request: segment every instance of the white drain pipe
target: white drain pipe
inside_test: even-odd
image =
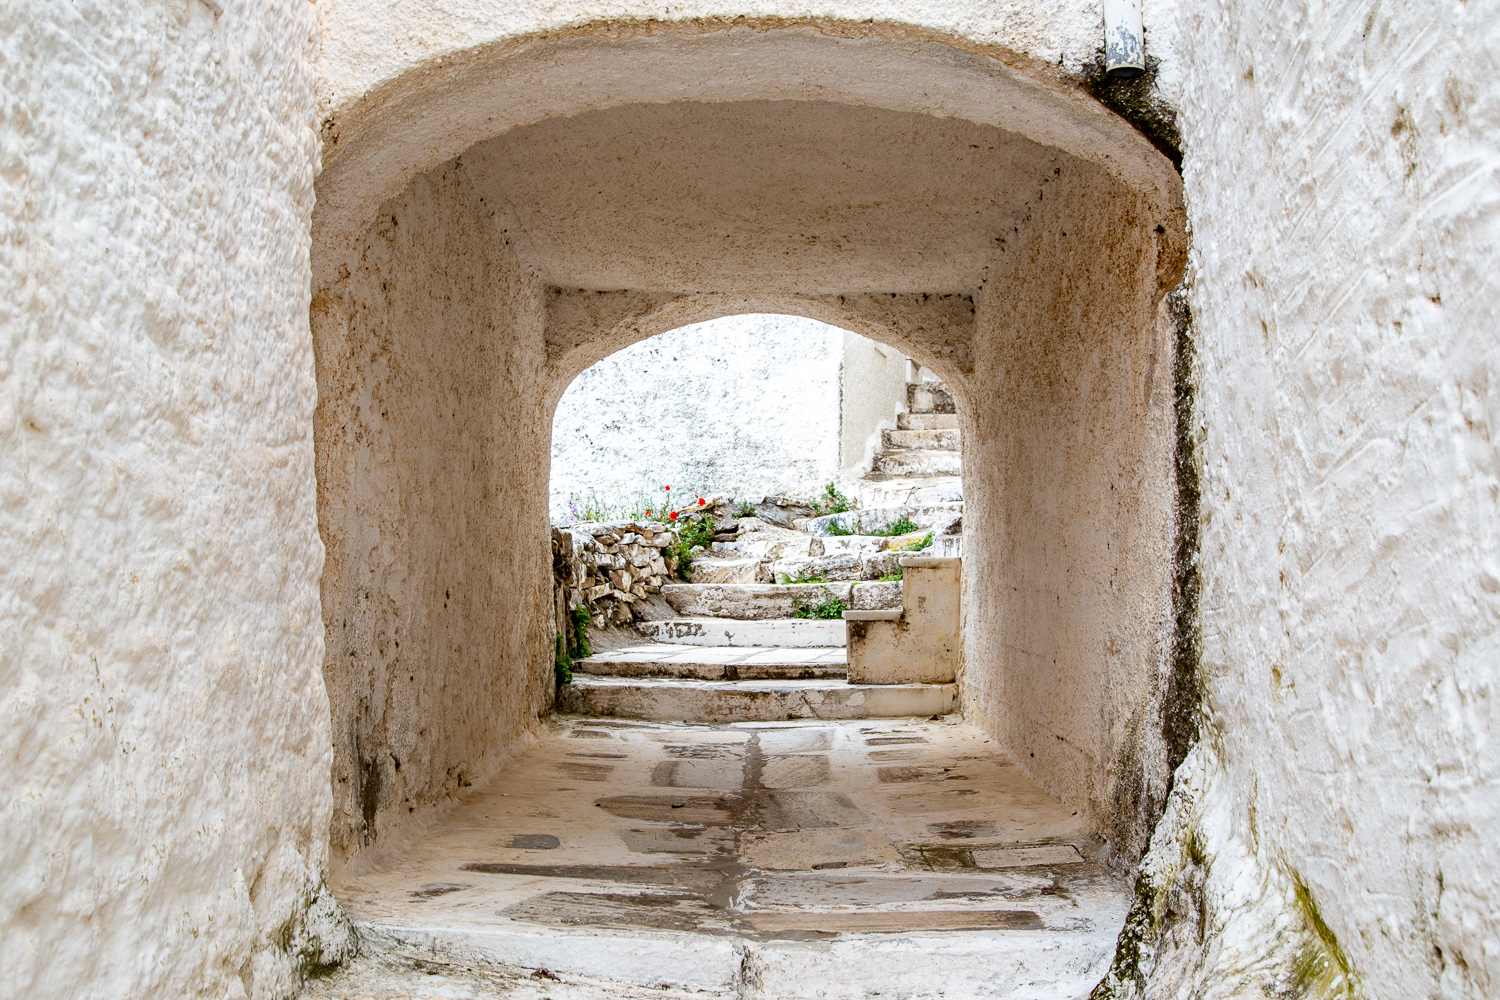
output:
[[[1128,79],[1140,76],[1145,70],[1143,27],[1141,0],[1104,0],[1105,42],[1105,69],[1110,78]]]

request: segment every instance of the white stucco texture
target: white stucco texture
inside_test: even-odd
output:
[[[588,368],[572,382],[558,404],[552,427],[551,510],[554,517],[573,518],[569,500],[575,497],[622,504],[639,494],[655,498],[665,484],[673,486],[679,500],[691,492],[736,494],[752,502],[782,491],[811,492],[839,476],[840,378],[845,332],[827,324],[797,317],[761,314],[730,317],[684,327],[637,343]]]
[[[317,935],[338,925],[337,909],[320,887],[330,807],[328,705],[320,673],[322,638],[311,423],[315,393],[308,323],[309,230],[317,149],[311,66],[313,19],[301,1],[0,3],[0,942],[0,997],[285,997],[297,988],[300,968],[337,959],[344,944]]]
[[[1184,182],[1194,232],[1192,298],[1201,369],[1203,662],[1214,761],[1200,772],[1228,789],[1209,797],[1235,803],[1197,845],[1211,856],[1251,858],[1301,884],[1363,989],[1372,997],[1492,998],[1500,989],[1500,745],[1494,738],[1500,677],[1500,280],[1500,59],[1500,4],[1288,3],[1256,7],[1219,1],[1191,9],[1185,18]],[[1241,873],[1209,876],[1224,906],[1214,928],[1230,929],[1256,898]],[[1199,982],[1223,990],[1224,973],[1255,950],[1242,938],[1237,959],[1207,957]]]

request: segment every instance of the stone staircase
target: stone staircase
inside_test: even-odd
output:
[[[818,517],[810,502],[768,497],[754,508],[754,517],[719,517],[712,544],[693,561],[692,582],[660,587],[671,616],[644,613],[644,604],[631,611],[640,639],[573,662],[574,681],[560,691],[558,711],[574,715],[669,722],[735,723],[811,719],[835,720],[937,716],[956,710],[957,690],[955,683],[871,684],[849,683],[843,619],[798,617],[798,609],[836,600],[850,611],[875,612],[902,608],[902,584],[879,579],[900,573],[903,555],[960,557],[962,524],[961,443],[954,397],[943,383],[913,364],[906,389],[908,410],[884,436],[870,475],[860,485],[860,509]],[[817,583],[772,582],[809,579]]]
[[[913,371],[907,385],[907,412],[899,415],[897,428],[883,432],[882,446],[875,456],[871,473],[862,481],[860,490],[862,505],[871,508],[961,503],[961,439],[955,401],[947,387],[930,373],[913,365]]]
[[[797,609],[833,599],[853,609],[875,610],[901,607],[901,584],[881,582],[834,582],[803,584],[669,584],[661,592],[678,617],[639,622],[636,627],[646,641],[596,653],[573,662],[574,680],[560,692],[559,711],[570,714],[654,721],[726,723],[793,720],[928,717],[954,711],[957,701],[956,684],[849,684],[844,620],[796,618]]]

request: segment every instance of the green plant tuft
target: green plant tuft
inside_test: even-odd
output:
[[[830,522],[828,525],[828,534],[832,536],[851,536],[857,533],[855,528],[847,528],[837,522]]]
[[[920,530],[920,526],[908,517],[904,516],[883,529],[870,532],[872,536],[887,537],[893,537],[912,533]]]
[[[572,657],[578,659],[591,657],[592,653],[586,627],[591,623],[592,618],[586,604],[580,603],[571,612],[569,616],[572,624]]]
[[[747,501],[741,500],[737,505],[735,511],[735,517],[740,518],[747,518],[755,516],[755,509],[753,505]]]
[[[684,581],[690,580],[694,558],[711,545],[717,528],[716,523],[711,516],[705,514],[686,517],[672,524],[674,538],[668,549],[675,564],[677,575]]]
[[[816,501],[812,505],[817,516],[822,516],[847,512],[856,509],[856,504],[840,491],[834,482],[829,482],[825,487],[822,498]]]
[[[567,650],[567,637],[559,632],[556,636],[556,648],[554,666],[554,671],[557,687],[560,688],[570,683],[572,679],[572,660]]]
[[[904,570],[898,570],[884,574],[876,578],[876,582],[900,582],[904,581]]]
[[[818,573],[805,574],[801,573],[792,574],[780,573],[777,577],[777,582],[782,585],[812,583],[823,583],[828,582],[825,577]]]
[[[794,617],[801,619],[832,620],[841,619],[843,612],[849,609],[846,602],[832,594],[825,586],[822,590],[823,599],[816,603],[797,602],[795,606]]]

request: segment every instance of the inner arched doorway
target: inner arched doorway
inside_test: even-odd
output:
[[[965,555],[965,711],[1128,861],[1141,850],[1168,780],[1160,717],[1171,624],[1171,325],[1161,303],[1180,272],[1184,239],[1178,179],[1170,164],[1120,120],[1056,82],[929,40],[864,40],[788,28],[537,45],[370,96],[330,144],[315,221],[313,322],[320,392],[317,429],[320,525],[328,555],[322,591],[334,736],[334,852],[347,863],[497,767],[507,747],[550,704],[552,633],[547,592],[546,456],[552,407],[577,372],[624,345],[672,327],[737,312],[785,311],[827,320],[892,344],[943,376],[964,413],[966,518],[988,530]]]

